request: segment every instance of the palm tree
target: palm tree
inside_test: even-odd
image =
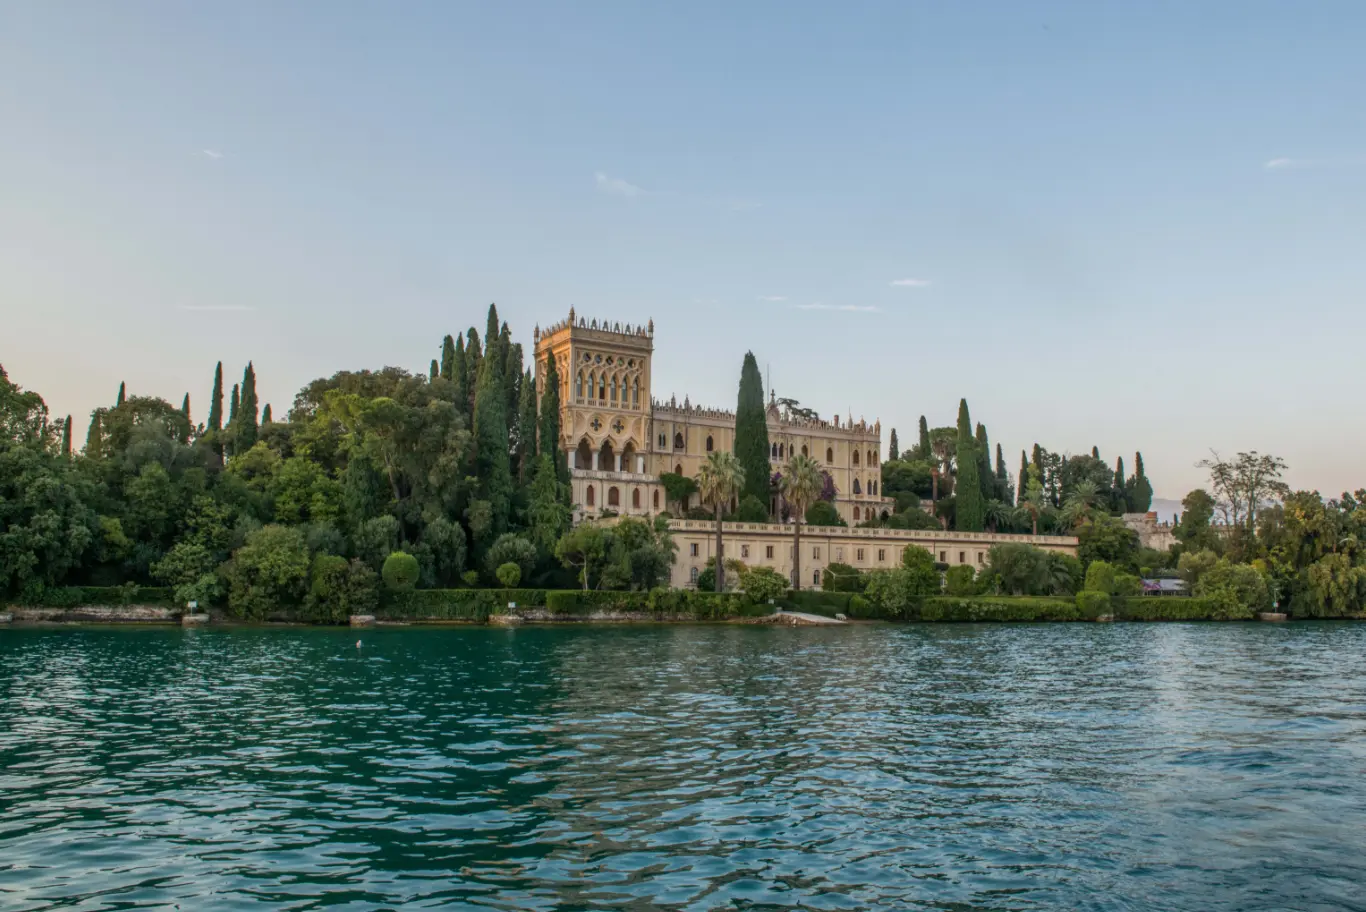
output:
[[[1089,479],[1084,479],[1076,484],[1071,492],[1067,496],[1061,509],[1061,517],[1068,525],[1075,527],[1081,524],[1091,513],[1099,496],[1099,488],[1097,484]]]
[[[1014,508],[999,499],[991,499],[986,503],[985,517],[990,531],[994,533],[998,531],[1000,527],[1010,525],[1014,518],[1016,512]]]
[[[1040,479],[1040,474],[1037,466],[1031,464],[1028,469],[1027,478],[1027,489],[1020,501],[1019,507],[1029,515],[1031,522],[1033,535],[1038,535],[1038,524],[1039,518],[1046,508],[1045,496]]]
[[[937,506],[939,490],[938,484],[941,471],[946,472],[951,471],[951,463],[956,447],[956,436],[940,432],[952,429],[937,429],[931,438],[932,464],[932,502],[933,512],[937,516]],[[946,525],[945,520],[941,517],[941,524]]]
[[[723,553],[723,507],[735,497],[744,484],[744,469],[733,453],[728,451],[712,451],[699,468],[697,475],[697,483],[703,502],[713,504],[716,521],[716,592],[724,592],[725,563]]]
[[[799,590],[801,586],[800,563],[800,531],[806,510],[820,495],[824,486],[824,479],[820,465],[808,456],[796,455],[790,459],[784,469],[781,484],[782,496],[792,509],[794,529],[793,574],[793,588]]]

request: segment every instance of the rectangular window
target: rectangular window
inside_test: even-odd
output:
[[[965,563],[965,552],[960,551],[958,556],[960,565],[961,564]]]
[[[821,551],[820,547],[813,547],[813,559],[819,560],[821,557]]]
[[[749,556],[749,545],[741,545],[741,557],[747,559]]]
[[[885,549],[878,549],[878,562],[885,562]]]
[[[836,562],[840,562],[843,561],[843,549],[837,547],[835,557]]]
[[[690,555],[694,557],[698,556],[699,552],[699,545],[696,543],[692,543],[690,546]]]
[[[984,552],[978,552],[976,556],[978,565],[984,564]]]
[[[939,553],[939,562],[943,563],[947,563],[947,552],[941,550]]]
[[[860,548],[856,550],[856,560],[860,562],[864,561],[864,549]]]
[[[770,546],[766,546],[766,559],[772,559],[774,555],[773,546],[769,545]]]

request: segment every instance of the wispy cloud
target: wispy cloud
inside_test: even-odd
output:
[[[782,302],[787,300],[786,296],[776,295],[760,295],[757,300],[769,302]]]
[[[255,311],[257,307],[244,305],[181,305],[177,308],[182,311],[193,312],[244,312]]]
[[[223,154],[219,151],[211,149],[203,149],[201,154],[212,160],[218,160],[223,158]]]
[[[812,311],[831,311],[873,313],[881,312],[879,307],[868,305],[854,305],[850,304],[838,305],[815,302],[816,303],[794,305],[798,309]]]
[[[599,191],[613,195],[634,198],[642,195],[646,192],[640,187],[622,179],[612,177],[602,172],[595,172],[595,185]]]
[[[930,280],[913,278],[907,278],[905,279],[899,279],[891,281],[890,285],[896,287],[914,287],[918,288],[927,287],[932,284]]]

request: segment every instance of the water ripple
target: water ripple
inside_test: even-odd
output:
[[[359,651],[350,630],[11,630],[0,633],[0,903],[7,910],[199,909],[519,909],[1366,910],[1361,835],[1366,807],[1366,625],[1165,625],[873,626],[849,630],[713,627],[367,631]]]

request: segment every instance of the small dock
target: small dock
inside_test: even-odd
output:
[[[792,626],[842,626],[847,625],[848,621],[810,613],[789,611],[783,610],[772,615],[772,622]]]

